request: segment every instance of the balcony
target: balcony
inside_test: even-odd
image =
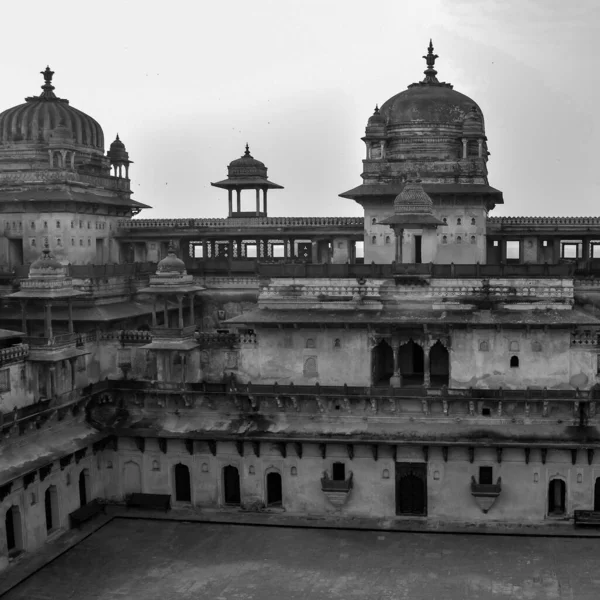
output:
[[[52,336],[53,337],[33,337],[31,336],[24,338],[26,342],[32,350],[46,347],[47,348],[57,349],[66,347],[72,344],[76,344],[81,336],[75,333],[66,333]]]
[[[182,328],[159,327],[153,328],[151,334],[153,339],[168,339],[173,340],[192,337],[195,332],[195,325],[189,325]]]
[[[471,493],[480,508],[484,514],[487,514],[489,510],[493,505],[501,492],[501,478],[498,479],[496,484],[481,484],[476,481],[474,477],[472,477],[471,486]]]
[[[326,471],[321,479],[321,488],[330,503],[338,510],[346,503],[352,488],[352,482],[353,478],[352,473],[344,480],[332,480]]]

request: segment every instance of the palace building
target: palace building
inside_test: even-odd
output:
[[[51,69],[44,70],[42,92],[0,115],[0,569],[25,552],[34,551],[92,512],[83,508],[153,496],[167,498],[173,509],[263,512],[467,524],[573,524],[574,510],[600,511],[600,436],[596,404],[599,394],[600,217],[493,217],[493,209],[505,199],[488,181],[488,143],[483,112],[476,102],[438,80],[433,46],[429,44],[424,78],[386,101],[367,120],[361,185],[340,195],[363,206],[365,218],[268,216],[279,188],[249,149],[229,164],[226,178],[211,184],[222,191],[224,218],[154,219],[132,218],[148,206],[132,198],[129,155],[118,135],[106,152],[101,124],[56,95]]]

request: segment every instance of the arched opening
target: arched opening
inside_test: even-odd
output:
[[[281,475],[276,472],[271,472],[267,474],[266,482],[267,492],[267,506],[282,506],[282,482]]]
[[[564,481],[560,479],[554,479],[550,481],[548,497],[548,514],[552,516],[563,515],[566,509],[565,501],[566,497],[566,486]]]
[[[404,386],[412,386],[423,385],[424,381],[424,353],[423,348],[412,340],[407,343],[402,345],[399,350],[400,371],[402,376],[402,381]]]
[[[223,468],[224,501],[225,504],[234,505],[239,505],[241,501],[240,490],[240,481],[238,469],[233,466],[229,465]]]
[[[79,492],[80,506],[84,506],[88,501],[88,491],[89,473],[88,469],[83,469],[79,476]]]
[[[5,529],[6,533],[7,549],[9,556],[13,556],[19,553],[23,549],[22,532],[20,509],[14,505],[7,510],[5,517]]]
[[[518,368],[519,366],[519,360],[518,356],[514,355],[510,358],[510,367],[513,368]]]
[[[53,485],[45,490],[45,511],[46,529],[48,533],[56,529],[60,526],[59,520],[57,488]]]
[[[125,497],[133,493],[142,493],[141,476],[141,471],[139,465],[131,460],[125,463],[123,470],[123,486]]]
[[[600,477],[598,477],[595,482],[594,491],[594,511],[600,511]]]
[[[384,340],[382,340],[374,347],[372,354],[372,381],[373,385],[389,385],[390,379],[394,372],[394,362],[393,351],[389,344]]]
[[[403,465],[397,465],[396,476],[396,500],[397,504],[396,509],[397,514],[418,515],[426,515],[426,469],[425,465],[417,464],[405,464]]]
[[[180,463],[175,465],[174,469],[175,485],[175,500],[181,502],[191,502],[191,485],[189,468],[185,465]]]
[[[439,341],[437,341],[430,350],[430,382],[431,386],[436,387],[449,386],[449,353],[445,346]]]

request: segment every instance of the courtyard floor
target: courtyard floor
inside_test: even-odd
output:
[[[126,600],[212,599],[217,600],[299,600],[344,599],[369,600],[528,599],[548,599],[590,600],[600,598],[600,538],[557,538],[415,533],[272,527],[115,518],[9,592],[3,600]]]

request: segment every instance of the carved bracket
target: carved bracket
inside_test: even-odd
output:
[[[294,446],[296,453],[301,460],[303,452],[303,447],[301,442],[294,442]]]

